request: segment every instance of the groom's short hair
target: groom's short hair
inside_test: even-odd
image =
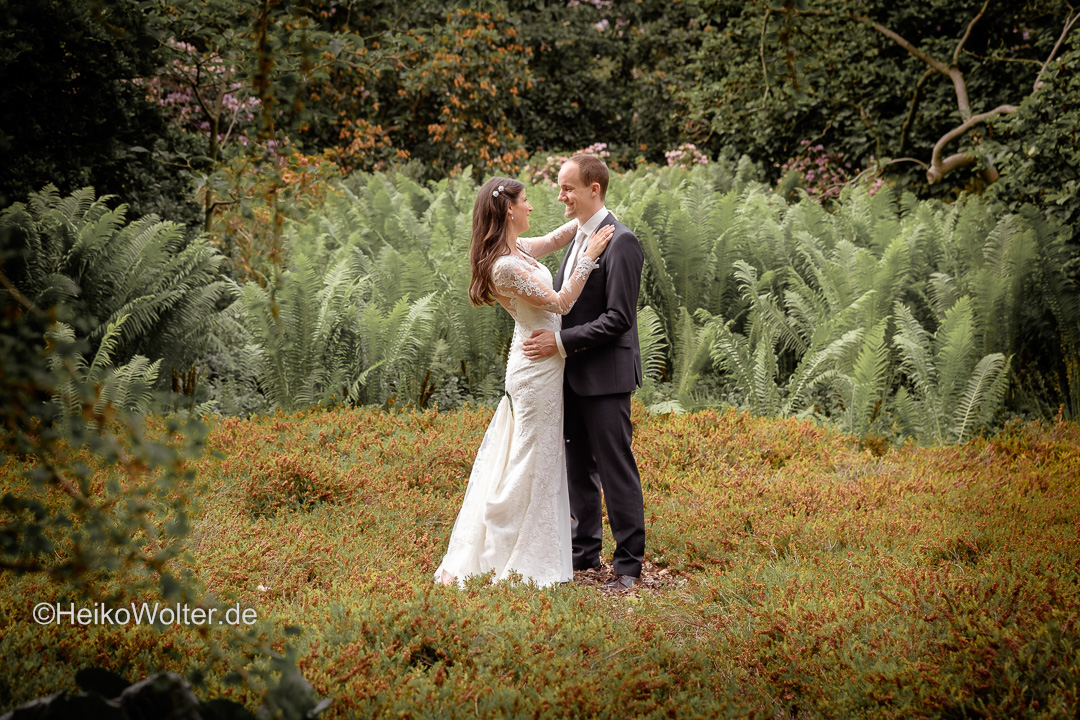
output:
[[[583,183],[588,186],[599,183],[601,199],[605,198],[609,180],[609,172],[605,163],[595,155],[589,154],[578,154],[569,159],[578,166]]]

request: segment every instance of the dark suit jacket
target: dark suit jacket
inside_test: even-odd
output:
[[[636,322],[637,303],[643,264],[643,252],[635,235],[609,213],[600,226],[615,225],[612,239],[589,277],[581,294],[569,313],[563,317],[561,339],[566,352],[565,379],[576,394],[589,396],[631,392],[642,383],[642,372]],[[570,254],[568,250],[555,281],[561,286],[564,268]]]

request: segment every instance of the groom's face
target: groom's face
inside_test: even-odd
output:
[[[590,187],[586,186],[582,180],[580,170],[576,162],[566,162],[560,170],[558,178],[560,190],[558,200],[566,205],[565,217],[585,222],[599,209],[602,201],[598,201],[598,186]]]

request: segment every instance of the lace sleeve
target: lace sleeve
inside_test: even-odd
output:
[[[493,269],[493,282],[496,292],[507,297],[515,298],[540,309],[557,314],[564,315],[570,311],[581,292],[589,275],[599,264],[588,257],[582,255],[565,285],[560,291],[556,292],[537,269],[524,260],[511,256],[505,256],[497,261]]]
[[[538,258],[560,249],[572,242],[578,230],[578,224],[577,220],[571,220],[552,232],[541,237],[531,238],[518,238],[517,245],[522,251],[534,258]]]

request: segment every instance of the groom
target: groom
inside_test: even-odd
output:
[[[640,478],[631,447],[630,397],[642,378],[636,322],[636,311],[644,254],[636,236],[603,207],[609,176],[607,166],[596,156],[582,154],[569,159],[559,171],[560,202],[566,205],[565,217],[578,220],[580,231],[571,245],[553,282],[558,291],[574,268],[587,240],[601,226],[614,225],[614,235],[574,306],[564,317],[561,332],[535,331],[523,346],[527,357],[538,360],[558,352],[566,359],[564,374],[564,430],[570,503],[574,570],[599,567],[602,544],[601,489],[616,545],[613,558],[615,580],[604,587],[613,590],[632,590],[640,576],[645,546],[643,501]]]

